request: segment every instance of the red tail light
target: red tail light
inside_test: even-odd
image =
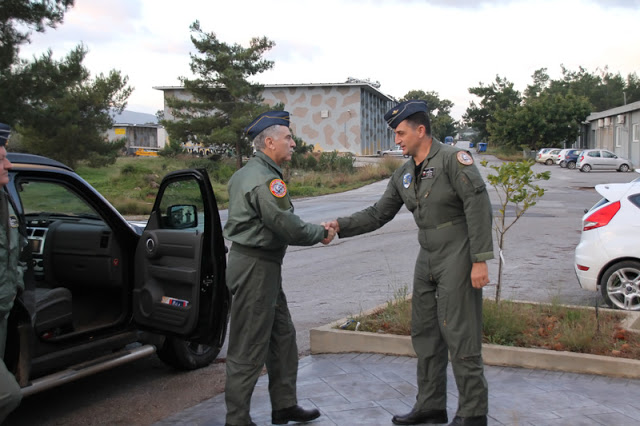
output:
[[[598,228],[607,225],[619,210],[620,208],[620,202],[618,201],[601,208],[596,211],[587,218],[584,222],[583,231]]]
[[[584,160],[584,156],[582,155],[578,161],[578,162],[582,162]]]

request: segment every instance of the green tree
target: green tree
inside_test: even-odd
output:
[[[525,146],[535,150],[545,147],[562,146],[563,143],[575,141],[578,135],[580,125],[589,113],[591,107],[589,102],[585,97],[577,96],[571,93],[566,95],[542,93],[542,94],[525,99],[524,104],[501,110],[497,110],[488,124],[489,140],[496,145],[514,148]]]
[[[110,113],[120,113],[126,107],[126,101],[132,90],[127,84],[127,77],[123,77],[118,71],[111,71],[107,76],[101,74],[91,80],[89,71],[81,65],[88,51],[82,46],[78,46],[66,58],[59,62],[52,59],[51,51],[29,63],[24,63],[13,75],[15,81],[26,82],[35,77],[41,76],[43,81],[31,80],[36,85],[41,85],[21,110],[21,115],[15,118],[18,123],[17,130],[22,136],[21,144],[27,151],[51,157],[73,167],[79,160],[88,159],[94,164],[106,164],[114,162],[118,152],[124,145],[124,141],[111,143],[106,140],[105,133],[114,124]]]
[[[64,14],[74,4],[75,0],[2,0],[0,8],[0,71],[11,67],[18,55],[20,45],[30,41],[31,31],[44,32],[45,27],[54,27],[62,22]]]
[[[500,301],[502,285],[502,277],[504,258],[503,254],[505,234],[522,216],[528,209],[536,205],[536,200],[544,195],[545,190],[534,183],[540,180],[549,180],[550,172],[535,173],[530,169],[534,163],[530,161],[521,161],[519,162],[504,162],[500,166],[494,165],[488,166],[498,174],[489,174],[487,178],[490,184],[496,189],[500,202],[499,214],[494,216],[494,229],[497,238],[499,251],[499,267],[495,298],[496,304]],[[515,212],[515,218],[510,222],[506,220],[507,210],[511,204]],[[486,167],[488,163],[485,159],[481,164]]]
[[[489,139],[490,133],[488,129],[488,124],[492,120],[495,113],[500,110],[508,110],[516,106],[520,105],[522,99],[520,93],[514,89],[514,84],[503,78],[497,75],[495,82],[487,86],[480,82],[478,87],[469,88],[469,93],[475,95],[480,98],[479,105],[472,101],[471,104],[463,116],[463,119],[465,123],[479,132],[478,139],[485,140]]]
[[[425,92],[422,90],[411,90],[399,101],[404,101],[413,99],[417,99],[426,101],[428,106],[432,130],[432,135],[438,140],[443,141],[445,136],[454,135],[457,131],[457,122],[449,115],[454,104],[449,99],[440,99],[439,94],[434,91]]]
[[[185,90],[192,95],[192,99],[167,98],[166,102],[175,120],[166,119],[161,121],[168,131],[171,140],[183,142],[190,141],[208,146],[235,146],[238,168],[242,167],[242,155],[250,154],[250,146],[243,134],[243,129],[259,114],[269,109],[263,102],[262,94],[263,86],[249,82],[247,78],[272,68],[273,62],[261,58],[264,53],[273,47],[275,43],[264,37],[251,39],[248,49],[237,44],[230,45],[220,41],[214,33],[206,33],[202,30],[199,22],[195,21],[190,27],[192,33],[191,40],[199,54],[191,54],[191,70],[196,77],[195,79],[180,78]]]

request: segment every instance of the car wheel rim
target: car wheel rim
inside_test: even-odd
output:
[[[606,284],[607,288],[607,293],[612,303],[621,309],[630,310],[640,310],[640,270],[633,268],[621,268],[614,272],[608,280]]]
[[[192,342],[188,342],[188,348],[191,353],[198,355],[202,355],[212,350],[211,346],[196,343]]]

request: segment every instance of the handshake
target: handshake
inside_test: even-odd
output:
[[[322,222],[321,225],[324,226],[327,231],[328,229],[328,236],[320,242],[325,245],[326,245],[330,243],[335,237],[340,230],[340,228],[337,220],[332,220],[334,221],[326,222]]]

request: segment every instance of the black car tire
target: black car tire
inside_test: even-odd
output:
[[[208,366],[216,359],[222,347],[217,347],[189,342],[175,337],[167,337],[163,345],[157,352],[159,358],[165,363],[177,369],[184,370],[192,370]]]
[[[559,164],[559,165],[561,168],[565,168],[567,166],[565,161],[563,159]]]
[[[624,309],[637,311],[640,310],[640,290],[633,284],[628,284],[628,289],[624,290],[627,295],[635,296],[636,304],[629,306],[625,309],[624,300],[616,299],[615,301],[611,299],[608,292],[610,288],[618,288],[621,286],[625,286],[625,282],[620,283],[620,277],[632,282],[636,280],[640,277],[640,262],[632,260],[628,260],[617,263],[608,268],[603,275],[600,281],[600,288],[602,297],[608,305],[616,309]],[[619,292],[614,293],[619,294]]]
[[[553,160],[551,159],[547,159],[545,162],[546,165],[551,165],[553,164]]]
[[[622,164],[619,169],[620,172],[628,172],[629,170],[629,166],[626,164]]]
[[[583,172],[590,172],[592,168],[591,167],[589,164],[585,164],[585,166],[584,164],[580,170]]]
[[[566,166],[567,168],[572,170],[576,168],[576,163],[573,161],[569,161],[571,162],[568,162]]]

